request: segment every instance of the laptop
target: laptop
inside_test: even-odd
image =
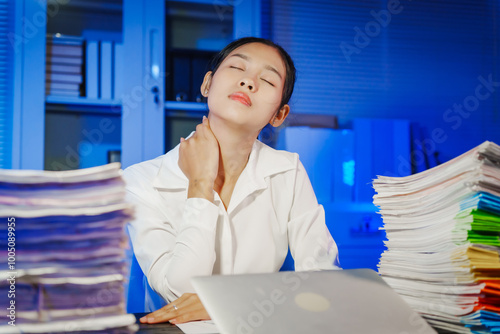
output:
[[[408,305],[396,292],[391,289],[375,271],[368,269],[352,269],[308,272],[282,272],[267,274],[255,274],[196,277],[192,279],[192,283],[201,300],[221,334],[237,334],[322,333],[346,333],[417,334],[436,333],[420,315],[411,309]]]

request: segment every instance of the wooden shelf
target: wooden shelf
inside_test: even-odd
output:
[[[121,101],[117,100],[97,99],[91,99],[83,97],[46,96],[46,108],[48,112],[66,112],[89,113],[112,114],[121,114]],[[165,104],[165,114],[167,117],[196,118],[208,114],[208,108],[206,103],[188,102],[166,101]]]
[[[183,3],[194,4],[201,4],[214,6],[218,3],[213,0],[168,0],[167,3],[180,3],[185,4]],[[221,1],[220,5],[222,6],[233,7],[233,6],[230,1],[228,1],[225,3]]]
[[[117,100],[105,99],[97,99],[82,97],[76,97],[56,96],[50,95],[46,97],[46,103],[68,104],[91,105],[99,105],[104,106],[121,105],[121,101]]]
[[[121,13],[123,8],[122,1],[120,0],[93,1],[86,0],[72,0],[66,4],[62,4],[63,8],[68,8],[78,10],[85,10],[91,12],[110,12]]]
[[[95,99],[91,99],[83,97],[46,96],[46,108],[48,112],[68,112],[87,113],[110,114],[121,114],[121,101],[117,100]],[[166,101],[165,104],[165,114],[167,117],[186,118],[197,118],[202,116],[208,114],[208,108],[206,103],[188,102]]]
[[[203,113],[208,111],[208,107],[206,103],[190,102],[167,101],[166,101],[165,102],[165,110],[170,111],[190,111],[199,112]]]
[[[121,115],[121,101],[117,100],[97,99],[91,99],[83,97],[75,97],[53,96],[46,96],[46,112],[73,113],[104,114]]]

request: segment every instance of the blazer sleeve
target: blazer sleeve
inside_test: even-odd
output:
[[[146,276],[152,289],[168,302],[176,299],[185,292],[195,292],[190,282],[190,277],[211,275],[215,259],[215,243],[216,227],[218,216],[218,207],[206,199],[193,198],[181,201],[184,205],[183,209],[168,207],[180,202],[169,203],[160,196],[157,189],[152,186],[153,175],[144,168],[137,168],[133,166],[125,170],[124,177],[127,184],[127,200],[135,205],[135,219],[129,223],[128,230],[137,260]],[[164,214],[166,212],[179,212],[178,216]]]
[[[337,246],[328,229],[325,222],[325,213],[322,205],[318,204],[315,194],[305,168],[299,160],[297,160],[297,167],[294,180],[293,194],[293,198],[288,225],[288,231],[290,250],[295,262],[295,267],[296,271],[313,270],[341,269],[338,260],[338,251]]]

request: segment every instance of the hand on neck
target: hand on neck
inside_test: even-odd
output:
[[[219,174],[216,184],[223,184],[228,181],[235,182],[244,169],[246,165],[254,143],[259,133],[248,133],[240,127],[232,126],[228,125],[227,122],[217,117],[213,117],[209,114],[209,118],[211,129],[218,141],[220,150],[219,159]]]

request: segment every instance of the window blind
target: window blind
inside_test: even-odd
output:
[[[294,60],[297,70],[297,83],[292,101],[292,111],[304,113],[335,114],[339,116],[363,101],[368,101],[382,89],[384,84],[383,69],[380,65],[382,60],[382,38],[372,39],[369,47],[365,47],[362,53],[352,55],[350,64],[346,61],[339,46],[344,41],[352,44],[355,34],[353,27],[362,25],[369,17],[370,10],[380,8],[380,0],[356,1],[327,1],[273,0],[273,39],[287,49]]]
[[[10,53],[11,49],[8,39],[8,33],[11,22],[9,18],[9,13],[10,5],[8,0],[0,0],[0,168],[11,168],[12,134],[12,118],[11,97],[12,95],[9,90],[12,82],[12,76],[10,63],[11,57]]]
[[[491,87],[490,95],[475,106],[469,96],[474,96],[476,87],[482,83],[480,77],[495,84],[500,80],[498,73],[498,40],[499,2],[492,0],[399,0],[344,0],[328,1],[272,0],[272,38],[290,52],[296,64],[298,75],[296,90],[291,101],[292,112],[329,114],[338,115],[340,127],[349,127],[353,118],[363,117],[378,118],[402,118],[419,123],[431,131],[437,127],[444,130],[447,140],[439,145],[449,155],[442,160],[455,156],[485,140],[500,141],[498,106],[498,92],[500,88]],[[455,114],[445,114],[453,105],[470,102],[468,113],[466,117]],[[459,127],[457,117],[462,117]]]

